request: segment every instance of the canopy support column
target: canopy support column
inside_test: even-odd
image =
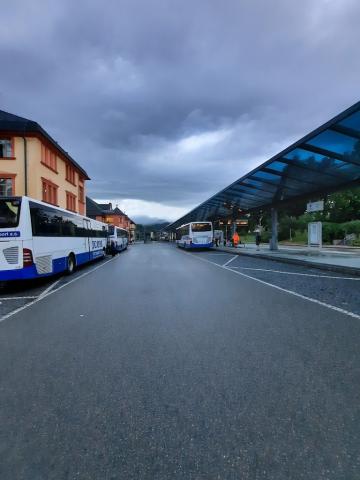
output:
[[[237,230],[237,226],[236,222],[234,222],[232,223],[231,232],[231,240],[233,236]]]
[[[271,233],[270,246],[270,250],[278,250],[278,213],[276,208],[271,208]]]

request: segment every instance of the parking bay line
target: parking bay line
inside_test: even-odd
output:
[[[60,279],[58,279],[58,280],[54,282],[49,286],[39,295],[39,299],[47,295],[60,281]]]
[[[181,253],[189,255],[199,260],[210,264],[214,266],[244,277],[255,281],[262,284],[276,289],[289,294],[297,297],[328,308],[356,319],[360,320],[360,315],[350,311],[332,305],[310,297],[305,296],[296,292],[289,290],[251,276],[226,266],[218,264],[190,253],[181,251]]]
[[[293,275],[297,275],[310,277],[323,278],[336,279],[347,280],[360,281],[360,277],[344,277],[328,275],[312,274],[297,272],[291,272],[281,271],[269,269],[265,269],[249,267],[233,266],[229,267],[232,269],[237,269],[255,271],[259,271],[277,273],[282,274]]]
[[[238,258],[238,255],[234,255],[231,259],[229,259],[226,263],[222,265],[222,267],[226,267],[233,261],[237,258]]]
[[[62,285],[55,289],[49,291],[49,292],[42,296],[41,295],[37,297],[32,301],[21,307],[12,311],[5,315],[0,318],[0,323],[12,316],[22,311],[40,301],[57,292],[63,288],[88,275],[98,269],[104,266],[108,263],[114,260],[116,257],[110,259],[90,270]]]

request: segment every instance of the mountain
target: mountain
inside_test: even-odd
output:
[[[167,226],[171,221],[155,217],[151,217],[144,215],[140,215],[138,216],[131,216],[131,217],[136,224],[149,225],[159,225],[159,224]]]

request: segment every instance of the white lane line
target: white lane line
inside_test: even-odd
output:
[[[234,255],[231,259],[229,259],[226,263],[222,265],[222,267],[226,267],[227,266],[233,261],[237,258],[238,258],[238,255]]]
[[[310,297],[305,296],[296,292],[278,286],[251,276],[233,269],[231,267],[227,267],[223,265],[220,265],[204,258],[199,257],[193,254],[186,252],[181,252],[196,258],[201,261],[208,263],[222,269],[255,281],[268,286],[289,294],[322,306],[346,315],[360,320],[360,315],[350,311],[326,303]]]
[[[37,297],[31,302],[7,314],[0,318],[0,322],[2,322],[8,318],[22,311],[40,301],[55,293],[69,285],[77,281],[93,272],[98,269],[103,267],[103,266],[117,258],[113,257],[105,262],[75,278],[57,288],[50,291],[45,295]]]
[[[0,297],[0,301],[11,300],[17,300],[30,299],[34,299],[38,297],[34,296],[20,296],[18,297]]]
[[[270,269],[266,269],[247,267],[236,266],[232,266],[229,268],[236,269],[255,271],[260,271],[276,273],[282,274],[293,275],[297,275],[311,277],[325,278],[334,279],[349,280],[360,281],[360,277],[344,277],[327,275],[313,274],[304,273],[296,272],[290,272],[274,270]]]
[[[39,296],[39,298],[41,298],[47,295],[48,291],[49,292],[59,283],[60,279],[58,279],[58,280],[54,282],[42,292]]]

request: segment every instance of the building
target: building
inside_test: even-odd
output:
[[[113,208],[112,203],[100,204],[88,197],[86,197],[86,208],[87,216],[94,219],[107,223],[126,229],[129,233],[129,237],[131,241],[135,238],[135,232],[136,224],[123,212],[117,207]]]
[[[37,122],[5,112],[0,110],[0,196],[9,196],[14,195],[21,196],[26,195],[77,213],[85,214],[85,182],[90,179],[86,172]]]

